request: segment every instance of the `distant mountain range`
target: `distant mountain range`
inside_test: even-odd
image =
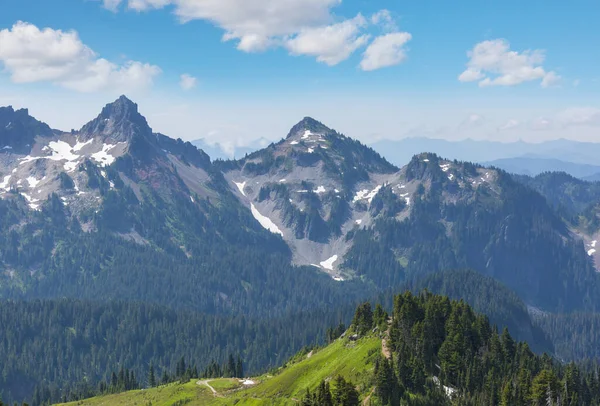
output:
[[[398,167],[407,164],[413,156],[425,152],[434,153],[442,157],[477,163],[487,166],[494,166],[512,173],[531,176],[550,171],[561,171],[585,180],[600,180],[600,143],[580,142],[562,139],[539,143],[515,142],[508,143],[472,140],[452,141],[429,138],[409,138],[400,140],[382,140],[368,145]],[[206,152],[213,160],[222,159],[241,158],[266,146],[270,142],[263,138],[251,142],[248,146],[235,148],[228,153],[220,143],[209,143],[201,139],[191,143]]]

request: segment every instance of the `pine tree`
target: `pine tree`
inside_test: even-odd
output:
[[[158,386],[157,385],[154,367],[152,363],[150,365],[148,376],[148,384],[150,388]]]

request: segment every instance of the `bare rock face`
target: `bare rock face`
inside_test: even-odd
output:
[[[138,106],[126,97],[122,95],[118,100],[105,106],[99,116],[95,119],[83,126],[79,133],[81,140],[87,140],[99,137],[106,141],[109,140],[115,142],[129,142],[137,136],[146,137],[151,138],[152,131],[146,120],[138,111]]]

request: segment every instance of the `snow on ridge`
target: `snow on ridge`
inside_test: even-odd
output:
[[[93,139],[91,139],[85,142],[80,142],[78,141],[72,149],[74,151],[79,151],[84,147],[89,144],[93,142]]]
[[[30,187],[31,188],[35,188],[40,182],[40,180],[37,180],[35,177],[31,176],[27,178],[26,179]]]
[[[262,215],[251,202],[251,211],[256,220],[266,229],[271,232],[283,236],[282,232],[272,220],[267,217]]]
[[[0,189],[8,190],[9,189],[8,185],[11,177],[13,175],[8,175],[4,177],[4,179],[0,184]]]
[[[240,192],[243,196],[247,196],[246,195],[244,191],[245,185],[246,185],[246,181],[242,182],[234,182],[236,181],[232,182],[235,184]]]
[[[98,152],[91,155],[91,158],[104,166],[112,165],[116,159],[114,156],[109,154],[108,152],[113,149],[117,145],[108,144],[104,144],[101,151]]]
[[[357,192],[353,200],[354,204],[355,203],[360,200],[363,200],[367,199],[369,203],[369,205],[382,187],[384,185],[378,185],[376,188],[370,191],[368,189],[364,189],[362,190]]]
[[[319,263],[324,268],[329,270],[333,270],[333,265],[338,259],[338,255],[334,255],[328,259]]]

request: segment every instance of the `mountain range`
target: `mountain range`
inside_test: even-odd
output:
[[[505,298],[500,305],[482,309],[500,323],[514,326],[516,337],[531,341],[533,347],[548,349],[525,309],[539,315],[597,311],[600,306],[600,275],[597,271],[595,245],[600,236],[598,186],[559,172],[532,177],[511,175],[501,169],[457,160],[450,153],[418,152],[399,168],[371,148],[308,117],[299,121],[282,140],[236,160],[214,160],[194,145],[154,132],[133,102],[123,95],[78,131],[65,132],[54,129],[30,116],[28,111],[0,108],[0,298],[7,300],[40,300],[44,309],[58,306],[67,314],[71,305],[91,309],[107,302],[143,303],[180,312],[199,312],[208,317],[231,317],[231,350],[252,353],[252,367],[258,370],[281,361],[268,348],[289,354],[325,328],[322,324],[345,316],[347,308],[364,299],[405,287],[433,286],[455,297],[471,298],[471,303],[483,305],[478,290]],[[312,312],[324,315],[312,321],[304,338],[258,350],[239,340],[236,331],[263,331],[238,317],[243,316],[256,321],[289,319]],[[16,359],[10,365],[24,377],[0,382],[19,400],[32,390],[35,370],[18,367],[25,361]],[[96,363],[93,371],[86,360],[71,364],[76,377],[101,378],[110,371],[107,363]],[[174,362],[162,349],[147,350],[135,362],[119,343],[124,359],[131,359],[138,371],[149,361]],[[459,269],[472,269],[467,283],[451,285],[430,278]],[[163,314],[151,307],[127,309],[127,322],[134,325],[140,320],[132,314]],[[82,351],[99,351],[97,337],[81,336]],[[59,387],[76,380],[58,373],[50,383]],[[277,321],[281,332],[293,330],[286,323]],[[176,312],[159,316],[189,319]],[[81,331],[63,320],[55,324]],[[119,310],[102,308],[96,312],[112,314]],[[45,365],[50,372],[56,365],[49,359]],[[517,321],[506,316],[507,312],[520,315]],[[55,303],[66,298],[74,304]]]
[[[429,152],[459,160],[477,163],[486,166],[493,166],[514,174],[533,176],[549,171],[563,171],[573,176],[587,180],[594,181],[600,179],[600,168],[597,157],[600,152],[600,144],[562,139],[536,143],[530,143],[522,141],[514,142],[502,142],[475,140],[470,139],[455,141],[423,137],[414,137],[397,140],[384,139],[368,144],[371,148],[380,153],[393,164],[400,166],[406,165],[414,155],[425,152]],[[233,156],[238,158],[264,148],[270,142],[262,138],[251,142],[248,146],[241,148],[235,148],[233,154],[225,152],[226,148],[217,142],[209,145],[204,139],[191,142],[205,151],[214,159],[229,159]]]

